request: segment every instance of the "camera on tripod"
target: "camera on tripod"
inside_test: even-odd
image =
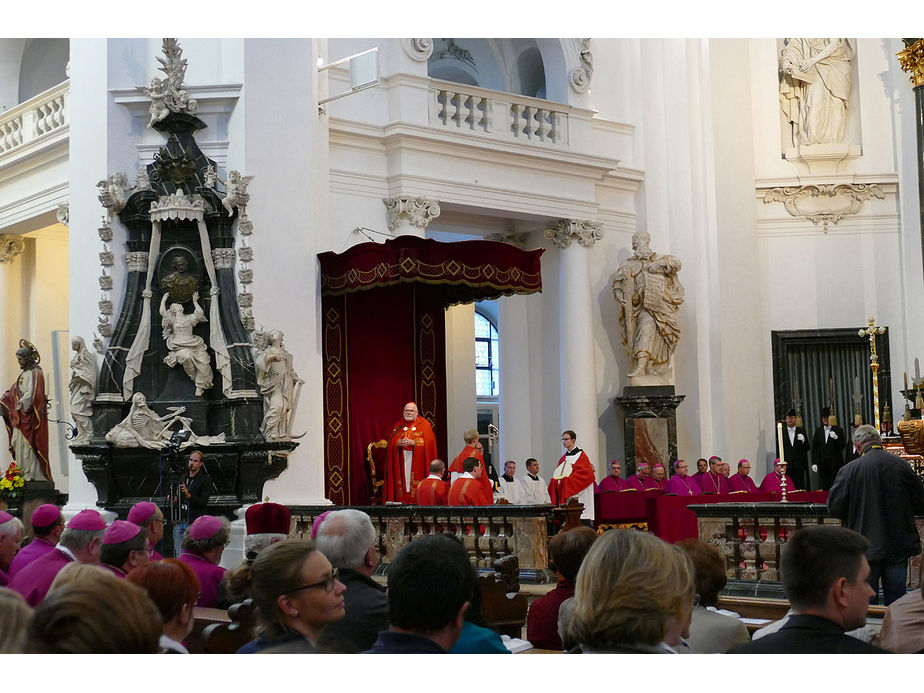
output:
[[[186,467],[185,463],[179,455],[179,450],[183,443],[187,442],[191,436],[191,431],[187,429],[182,429],[173,432],[169,440],[166,442],[162,451],[163,455],[169,459],[169,470],[172,477],[185,475]]]

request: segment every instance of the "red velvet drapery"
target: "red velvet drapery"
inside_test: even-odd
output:
[[[543,250],[525,251],[505,243],[489,241],[446,243],[404,235],[381,244],[364,242],[338,255],[330,252],[318,254],[321,268],[325,423],[325,473],[327,498],[339,505],[368,503],[370,497],[365,464],[366,445],[389,434],[407,401],[416,401],[420,412],[433,426],[440,458],[446,459],[446,396],[444,315],[446,306],[518,293],[533,293],[541,290],[540,258]]]

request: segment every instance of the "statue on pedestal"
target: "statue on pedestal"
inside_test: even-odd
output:
[[[79,445],[85,444],[89,441],[92,431],[92,401],[95,395],[97,380],[97,364],[94,354],[87,349],[85,341],[82,337],[76,336],[71,341],[72,350],[76,353],[70,362],[71,378],[69,382],[70,400],[70,410],[77,429],[77,434],[72,444]]]
[[[659,255],[650,249],[650,236],[646,231],[635,232],[632,240],[633,254],[618,269],[612,286],[616,300],[621,304],[619,319],[622,329],[622,338],[633,364],[633,370],[628,375],[629,385],[673,385],[672,357],[680,335],[677,312],[683,302],[684,290],[677,277],[681,264],[679,259],[670,255]]]
[[[40,356],[36,348],[27,340],[21,338],[15,355],[22,371],[16,381],[0,398],[0,413],[4,419],[9,437],[9,448],[26,481],[53,481],[49,464],[47,401],[43,371],[39,365]]]
[[[196,396],[201,396],[203,391],[212,387],[212,371],[206,345],[203,339],[193,334],[193,327],[202,322],[208,322],[198,302],[199,294],[195,291],[192,296],[194,312],[187,315],[180,303],[172,303],[167,309],[166,305],[169,294],[165,293],[161,299],[160,314],[162,318],[163,336],[169,352],[163,362],[172,368],[179,364],[196,385]]]
[[[264,398],[264,418],[260,429],[266,440],[288,440],[292,438],[290,427],[298,397],[298,391],[304,382],[293,369],[292,356],[283,345],[283,333],[278,330],[273,330],[268,333],[266,346],[260,350],[256,359],[257,381]]]

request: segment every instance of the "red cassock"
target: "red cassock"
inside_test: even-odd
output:
[[[395,501],[405,503],[416,503],[417,485],[429,475],[429,465],[432,460],[437,458],[437,449],[435,437],[430,424],[424,417],[418,416],[416,420],[409,424],[402,419],[396,423],[388,443],[388,462],[385,472],[383,497],[385,501]],[[404,448],[399,447],[398,441],[406,437],[414,441],[411,469],[411,484],[410,489],[405,488],[404,463]]]
[[[467,445],[458,456],[454,459],[449,468],[449,472],[460,474],[464,473],[463,464],[465,459],[472,457],[478,460],[482,470],[482,474],[480,480],[483,490],[487,497],[493,498],[493,488],[491,480],[488,475],[482,452],[476,449],[471,445]]]
[[[19,378],[0,398],[0,411],[7,427],[11,454],[13,450],[13,430],[18,429],[35,453],[46,479],[52,480],[49,459],[49,444],[47,410],[47,401],[43,371],[40,367],[36,366],[27,372],[33,377],[32,407],[26,411],[21,411],[16,408],[22,395],[19,385]],[[20,468],[24,461],[18,460]]]
[[[463,478],[459,477],[452,485],[449,493],[448,502],[449,506],[462,506],[493,505],[493,497],[484,493],[483,486],[479,480],[474,478]]]
[[[449,484],[441,480],[428,477],[421,482],[417,489],[417,501],[419,505],[447,505],[450,488]]]
[[[559,506],[595,482],[595,475],[592,465],[584,452],[580,451],[578,455],[568,456],[567,454],[562,456],[559,461],[559,466],[565,462],[566,457],[570,457],[570,461],[573,469],[569,475],[560,479],[553,478],[549,483],[548,489],[551,500],[554,505]]]

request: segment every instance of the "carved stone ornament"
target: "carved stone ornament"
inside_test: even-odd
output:
[[[136,174],[134,181],[132,190],[142,191],[143,190],[151,190],[152,186],[146,167],[142,166]]]
[[[253,249],[248,246],[241,246],[238,250],[238,256],[242,262],[251,262],[253,259]]]
[[[396,197],[394,198],[387,198],[383,200],[387,210],[388,219],[387,226],[390,231],[395,231],[400,225],[402,219],[406,219],[409,223],[424,231],[431,221],[439,217],[441,211],[437,201],[421,197],[416,198],[404,197]]]
[[[3,234],[0,237],[0,263],[12,262],[15,257],[23,252],[25,245],[24,241],[20,236]]]
[[[495,233],[487,235],[485,239],[489,240],[503,242],[522,248],[524,248],[528,242],[531,236],[531,233],[510,231],[503,233]]]
[[[906,45],[905,49],[896,54],[898,58],[902,70],[907,73],[914,87],[924,86],[924,39],[903,39]]]
[[[238,231],[240,235],[245,236],[249,236],[253,234],[253,223],[246,215],[242,213],[239,220],[238,227]]]
[[[148,267],[148,251],[135,251],[133,252],[129,252],[125,255],[128,271],[146,272]],[[110,289],[111,287],[111,280],[110,282]]]
[[[584,93],[589,89],[593,73],[593,57],[590,48],[590,43],[591,39],[587,38],[582,40],[582,47],[579,54],[581,65],[572,70],[569,77],[571,87],[578,93]]]
[[[108,318],[102,316],[98,318],[97,332],[104,337],[111,337],[113,332],[112,326]]]
[[[434,44],[432,38],[409,38],[403,40],[402,44],[408,56],[414,60],[420,62],[428,61],[433,52]]]
[[[191,428],[193,418],[182,416],[186,407],[168,407],[169,414],[161,416],[148,407],[145,396],[138,391],[132,397],[132,404],[127,416],[106,434],[106,441],[118,448],[129,448],[140,447],[159,450],[165,447],[176,429],[189,431],[189,439],[180,445],[180,450],[195,445],[206,446],[225,442],[225,433],[214,436],[198,436]]]
[[[109,267],[113,266],[114,262],[114,254],[110,251],[101,251],[99,255],[100,264],[105,267]]]
[[[568,247],[573,242],[579,243],[582,247],[589,248],[593,246],[595,242],[603,237],[603,232],[600,224],[588,221],[572,220],[561,220],[555,225],[545,231],[545,237],[550,240],[558,247],[563,249]]]
[[[187,197],[181,190],[169,195],[160,197],[150,205],[150,217],[152,221],[163,221],[169,219],[180,219],[199,220],[203,219],[205,208],[204,200],[198,195]]]
[[[244,285],[251,284],[253,281],[253,269],[240,269],[238,273],[238,277],[241,284]]]
[[[108,291],[112,290],[113,286],[113,281],[111,276],[107,274],[101,274],[98,278],[100,289],[104,291]]]
[[[63,204],[58,207],[56,214],[56,218],[58,222],[66,226],[69,226],[69,204]]]
[[[252,307],[253,303],[253,294],[246,291],[242,291],[238,296],[238,303],[241,308],[248,308]]]
[[[212,256],[215,269],[228,269],[233,268],[235,255],[235,252],[233,248],[217,248],[212,250]]]
[[[99,311],[102,315],[109,316],[113,315],[113,302],[105,297],[98,302]]]
[[[98,229],[98,233],[100,240],[106,243],[111,242],[113,237],[113,233],[109,219],[104,217],[101,225]]]
[[[112,174],[105,180],[100,181],[96,184],[100,192],[98,199],[104,208],[108,210],[110,218],[119,213],[125,206],[127,199],[124,175],[120,171]]]
[[[765,194],[764,203],[782,202],[790,215],[807,219],[816,224],[822,224],[826,233],[828,224],[836,224],[845,217],[857,214],[862,209],[864,202],[873,198],[884,199],[883,193],[878,184],[821,184],[819,185],[791,186],[774,188]]]
[[[162,120],[171,112],[195,115],[197,111],[197,103],[195,99],[190,99],[186,91],[181,89],[187,67],[187,60],[182,58],[182,51],[175,38],[163,38],[162,48],[165,58],[157,57],[158,62],[162,65],[158,69],[165,74],[165,79],[153,77],[148,87],[139,87],[139,90],[151,99],[149,127]]]

